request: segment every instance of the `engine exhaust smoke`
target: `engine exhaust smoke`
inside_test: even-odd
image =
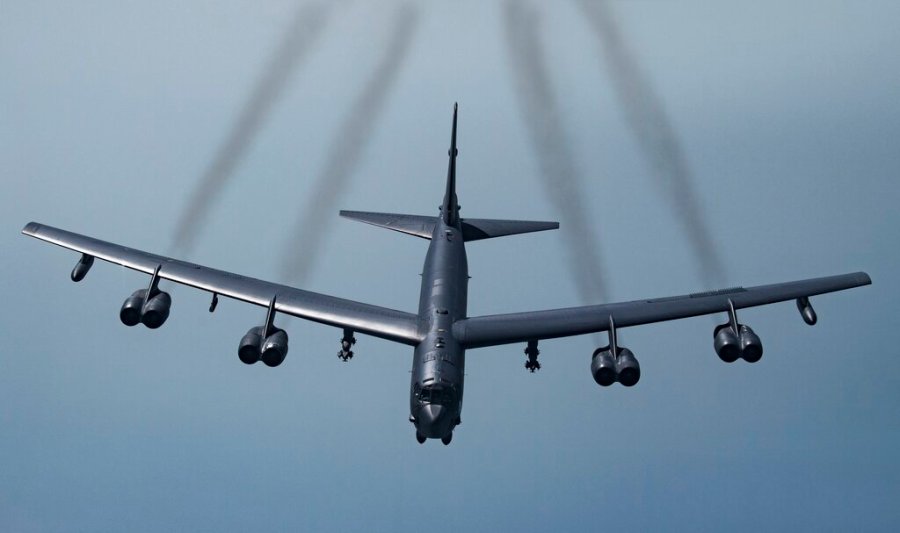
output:
[[[225,186],[246,153],[274,105],[280,98],[286,83],[295,69],[307,56],[323,32],[332,9],[332,4],[328,2],[304,4],[298,8],[282,40],[265,66],[258,81],[241,109],[236,121],[203,174],[179,220],[173,239],[173,246],[176,251],[186,253],[191,251],[195,239],[208,215],[210,208]]]
[[[672,203],[674,211],[687,233],[691,245],[699,261],[699,265],[704,281],[720,284],[725,281],[725,273],[723,265],[712,242],[712,237],[694,186],[694,180],[676,131],[667,114],[662,101],[654,92],[649,81],[642,73],[635,58],[625,44],[614,16],[605,1],[591,0],[577,0],[592,30],[602,45],[603,56],[616,93],[624,111],[626,120],[636,139],[643,156],[650,166]]]
[[[534,7],[529,3],[516,0],[509,0],[505,3],[504,14],[506,34],[521,112],[534,151],[537,155],[540,173],[547,194],[562,219],[564,229],[562,235],[577,291],[583,304],[595,304],[606,300],[607,292],[597,238],[582,191],[584,180],[574,163],[574,158],[569,149],[570,143],[560,117],[545,61],[544,50],[539,31],[539,21]]]
[[[378,121],[407,56],[419,17],[418,7],[411,1],[398,6],[393,15],[393,26],[389,42],[380,61],[360,93],[342,124],[328,153],[323,169],[308,196],[309,202],[298,221],[293,233],[294,238],[287,247],[282,264],[281,276],[284,281],[300,285],[306,282],[331,225],[322,223],[332,212],[357,166]]]

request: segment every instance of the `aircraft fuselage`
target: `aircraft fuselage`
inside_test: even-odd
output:
[[[460,421],[464,382],[465,351],[453,338],[452,323],[466,316],[467,304],[468,267],[464,241],[458,218],[453,225],[447,225],[443,218],[439,218],[433,233],[423,267],[419,307],[420,326],[424,340],[415,348],[410,389],[410,414],[419,435],[429,438],[448,438],[454,428]]]

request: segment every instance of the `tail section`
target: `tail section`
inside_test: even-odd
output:
[[[511,235],[559,229],[559,222],[543,221],[499,220],[495,219],[462,219],[462,230],[464,239],[466,242]]]
[[[463,237],[465,242],[518,234],[556,229],[560,226],[558,222],[485,219],[460,219]],[[339,215],[343,217],[426,239],[431,239],[438,217],[416,215],[353,211],[341,211]]]
[[[458,154],[456,139],[457,137],[457,110],[458,106],[455,102],[454,108],[451,137],[451,145],[448,152],[449,158],[449,162],[446,189],[441,208],[441,216],[445,224],[452,226],[456,225],[459,218],[459,206],[456,191],[456,158]]]
[[[341,210],[340,216],[365,223],[426,239],[431,239],[437,219],[436,217],[430,216],[354,211]]]
[[[453,226],[459,224],[465,242],[554,229],[559,227],[559,222],[482,219],[460,219],[458,199],[456,194],[457,118],[457,103],[454,108],[449,155],[449,163],[445,195],[442,204],[440,217],[446,225]],[[428,216],[388,213],[352,211],[341,211],[340,216],[422,238],[431,239],[439,218]]]

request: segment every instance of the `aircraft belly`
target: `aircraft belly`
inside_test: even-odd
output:
[[[462,403],[464,379],[465,351],[453,335],[453,322],[466,316],[468,273],[467,261],[463,240],[458,228],[449,227],[438,221],[435,228],[423,268],[419,307],[419,333],[422,340],[415,348],[410,388],[410,413],[419,433],[425,437],[442,438],[459,423]]]

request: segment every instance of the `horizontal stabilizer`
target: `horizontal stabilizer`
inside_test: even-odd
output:
[[[431,216],[341,210],[340,216],[351,219],[426,239],[431,239],[438,218]],[[467,219],[461,219],[463,237],[466,242],[510,235],[557,229],[559,228],[559,222],[486,219]]]
[[[373,225],[408,234],[427,239],[431,239],[437,217],[429,216],[387,213],[352,211],[341,210],[340,216]]]
[[[462,220],[463,237],[466,242],[471,241],[511,235],[557,229],[559,228],[559,222],[539,221],[501,220],[491,219],[474,219],[466,218]]]

